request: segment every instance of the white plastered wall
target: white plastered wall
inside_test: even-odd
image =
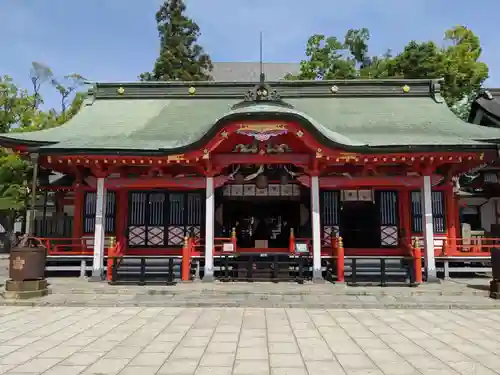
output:
[[[496,218],[497,216],[495,212],[496,206],[495,201],[498,201],[497,205],[500,207],[500,198],[491,198],[489,199],[477,197],[473,197],[469,198],[460,198],[459,202],[461,207],[468,206],[473,206],[477,207],[480,212],[481,224],[483,230],[487,231],[491,231],[491,225],[497,223]]]

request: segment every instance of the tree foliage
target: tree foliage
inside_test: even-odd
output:
[[[370,56],[369,47],[370,34],[368,29],[348,29],[342,44],[335,36],[314,35],[309,38],[306,47],[306,59],[302,61],[299,75],[286,75],[286,79],[321,79],[384,78],[443,78],[442,93],[449,106],[453,109],[461,109],[456,113],[463,117],[463,102],[474,96],[488,76],[488,68],[486,64],[480,61],[481,51],[480,40],[471,30],[464,26],[455,26],[444,33],[443,47],[431,41],[425,42],[410,41],[401,52],[395,55],[388,51],[383,56]]]
[[[30,91],[18,87],[9,76],[0,77],[0,133],[35,131],[55,127],[67,121],[77,113],[80,108],[85,95],[77,91],[83,83],[83,77],[76,74],[69,75],[59,79],[53,74],[50,68],[38,62],[34,62],[30,71],[30,77],[32,86]],[[5,230],[10,230],[14,219],[25,210],[30,191],[32,172],[31,163],[6,149],[0,149],[0,224]],[[45,110],[41,107],[44,103],[41,91],[44,84],[60,93],[60,110],[52,109]]]
[[[194,21],[185,15],[186,7],[183,0],[167,0],[160,7],[156,15],[157,27],[160,39],[160,55],[156,61],[152,72],[142,73],[139,78],[143,81],[169,81],[182,80],[186,81],[207,80],[211,79],[210,73],[213,67],[209,56],[197,42],[197,40],[200,35],[200,28]]]

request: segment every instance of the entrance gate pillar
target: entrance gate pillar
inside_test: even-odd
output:
[[[423,222],[424,241],[425,257],[425,269],[427,277],[427,281],[435,281],[437,278],[434,247],[434,241],[432,205],[432,193],[431,176],[425,175],[423,177],[422,200]]]
[[[321,233],[320,210],[319,178],[317,175],[315,176],[311,176],[311,193],[312,235],[313,259],[313,280],[317,281],[322,280],[321,257]]]
[[[98,281],[103,280],[104,266],[104,256],[105,234],[106,201],[106,197],[107,195],[105,185],[105,178],[99,177],[97,180],[96,206],[94,239],[93,260],[93,267],[91,280]]]
[[[205,257],[204,276],[202,280],[208,282],[213,281],[214,265],[213,259],[214,241],[214,216],[215,212],[214,191],[214,182],[213,177],[206,177],[206,207],[205,211],[206,215],[205,224]]]

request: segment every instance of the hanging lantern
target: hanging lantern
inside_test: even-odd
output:
[[[259,189],[265,189],[268,187],[268,183],[267,176],[266,176],[262,174],[256,178],[256,187]]]
[[[234,180],[235,184],[243,184],[244,182],[244,177],[241,173],[237,173],[234,177]]]

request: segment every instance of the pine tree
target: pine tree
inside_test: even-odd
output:
[[[153,72],[148,72],[141,74],[139,78],[143,81],[167,81],[182,80],[186,81],[207,80],[211,80],[212,63],[210,57],[205,53],[203,49],[197,42],[200,32],[199,26],[184,14],[186,7],[183,0],[166,0],[161,6],[159,10],[156,14],[157,27],[160,39],[160,55],[156,61]]]

